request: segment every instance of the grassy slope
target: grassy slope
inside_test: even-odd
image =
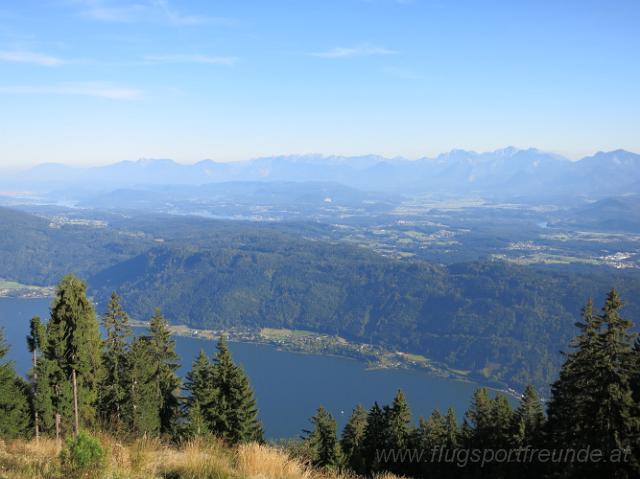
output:
[[[353,479],[353,476],[315,470],[292,458],[283,450],[270,446],[247,444],[234,449],[227,448],[217,441],[193,441],[178,447],[168,446],[154,439],[141,439],[125,445],[108,436],[101,436],[100,439],[107,456],[103,470],[95,475],[93,479],[158,479],[162,478],[185,479]],[[0,443],[0,479],[74,479],[73,475],[62,471],[55,441],[51,439],[41,439],[39,443],[32,441],[17,441],[6,444]],[[395,479],[387,474],[379,479]]]

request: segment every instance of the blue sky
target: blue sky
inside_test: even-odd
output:
[[[276,154],[317,153],[350,155],[371,153],[415,158],[457,148],[489,150],[511,145],[554,151],[574,158],[600,150],[623,148],[640,152],[640,1],[621,1],[283,0],[193,0],[6,0],[0,3],[0,166],[27,165],[51,161],[75,164],[99,164],[143,157],[161,157],[189,163],[205,158],[226,161]]]

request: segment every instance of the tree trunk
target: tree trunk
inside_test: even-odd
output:
[[[57,449],[59,452],[61,448],[60,445],[60,425],[61,419],[60,414],[56,412],[55,417],[55,421],[56,441]]]
[[[39,417],[37,409],[34,408],[34,420],[35,432],[36,444],[39,444]],[[37,352],[34,347],[33,354],[34,381],[36,392],[37,395],[37,384],[38,380],[37,369]]]
[[[72,371],[73,398],[74,404],[74,434],[77,438],[79,431],[79,421],[78,400],[77,381],[75,368],[73,368]]]

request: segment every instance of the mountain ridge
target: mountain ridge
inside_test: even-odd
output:
[[[99,189],[110,189],[140,185],[201,185],[211,183],[259,181],[266,182],[333,182],[362,190],[400,193],[413,195],[432,194],[465,196],[476,195],[491,197],[544,197],[561,194],[600,197],[615,194],[635,193],[640,182],[640,154],[619,149],[606,152],[599,152],[576,161],[534,148],[522,149],[507,147],[495,151],[479,153],[465,150],[452,150],[432,158],[425,157],[415,160],[400,158],[388,158],[376,155],[347,156],[303,155],[270,156],[239,162],[221,162],[205,159],[192,164],[182,164],[170,159],[153,159],[145,158],[135,161],[128,160],[96,167],[76,167],[53,163],[42,164],[17,174],[7,175],[0,181],[0,185],[12,185],[29,186],[38,191],[50,191],[55,188],[87,185]]]

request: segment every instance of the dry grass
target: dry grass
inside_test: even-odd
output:
[[[217,440],[194,440],[177,447],[169,446],[154,438],[143,438],[127,443],[120,442],[108,435],[97,435],[107,455],[104,469],[100,475],[100,479],[356,479],[336,472],[316,470],[293,458],[284,449],[256,444],[246,444],[230,450]],[[57,445],[54,440],[42,439],[37,443],[33,441],[15,441],[8,444],[0,443],[0,479],[77,479],[61,472]],[[377,479],[397,479],[391,475],[383,475]]]
[[[285,451],[262,445],[253,443],[239,446],[237,450],[237,468],[239,473],[251,479],[313,479],[320,476],[315,472],[298,461],[291,458]]]
[[[15,479],[46,479],[58,477],[60,473],[60,467],[58,459],[58,447],[55,440],[47,439],[42,438],[38,441],[24,441],[20,440],[14,441],[8,444],[0,443],[0,478]]]

